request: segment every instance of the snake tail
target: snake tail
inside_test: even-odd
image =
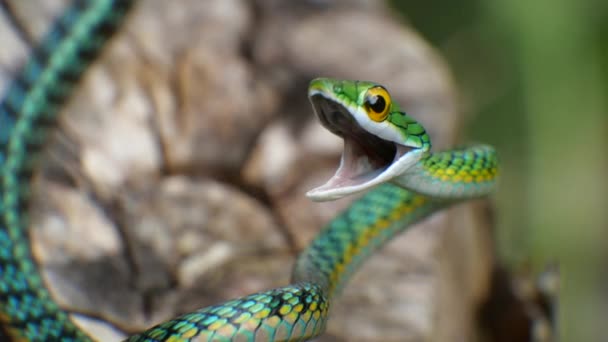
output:
[[[35,158],[45,140],[46,135],[63,103],[67,100],[89,64],[98,56],[106,40],[117,30],[133,1],[103,0],[99,1],[75,1],[54,23],[52,28],[37,47],[33,50],[29,59],[18,72],[0,104],[0,318],[3,333],[16,341],[88,341],[88,337],[71,322],[67,313],[59,308],[44,286],[31,252],[27,230],[28,221],[24,214],[28,206],[29,182]]]

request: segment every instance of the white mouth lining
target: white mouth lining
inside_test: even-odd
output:
[[[351,141],[344,139],[344,149],[339,168],[331,179],[323,185],[307,192],[306,196],[312,200],[320,202],[334,200],[370,189],[375,186],[389,181],[399,176],[418,162],[423,157],[424,151],[417,149],[412,150],[408,147],[396,144],[397,151],[394,159],[386,168],[374,170],[370,166],[366,156],[358,156],[356,160],[352,160],[355,147]],[[364,178],[368,180],[359,183],[356,179],[344,176],[352,175]],[[356,163],[354,171],[346,168],[352,167],[346,163]],[[367,166],[368,172],[357,172],[365,169]]]

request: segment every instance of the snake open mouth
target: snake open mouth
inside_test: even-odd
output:
[[[348,109],[338,103],[319,94],[311,95],[311,102],[323,126],[344,139],[344,147],[340,165],[333,177],[323,185],[308,192],[307,196],[317,201],[330,200],[342,197],[352,193],[358,192],[385,181],[382,176],[394,162],[398,160],[413,148],[397,144],[391,141],[385,140],[369,132],[360,126]]]

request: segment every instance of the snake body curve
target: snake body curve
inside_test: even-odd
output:
[[[335,133],[344,137],[346,147],[341,168],[327,184],[310,192],[309,197],[318,200],[329,200],[365,190],[370,190],[329,223],[300,255],[294,268],[292,284],[201,309],[158,325],[128,339],[128,341],[301,341],[322,334],[327,321],[331,302],[366,258],[397,234],[421,219],[455,202],[487,194],[493,188],[497,165],[494,150],[487,146],[473,146],[437,153],[430,153],[430,139],[421,125],[401,111],[384,88],[374,83],[317,79],[310,84],[309,95],[321,122]],[[17,75],[0,104],[0,312],[1,332],[16,341],[89,341],[89,337],[70,321],[68,314],[53,301],[40,276],[29,246],[25,213],[27,209],[29,182],[36,155],[63,102],[67,99],[89,63],[94,60],[106,41],[119,26],[134,1],[120,0],[77,1],[57,20],[52,29]],[[382,169],[368,169],[382,164]],[[350,160],[355,168],[349,171]]]

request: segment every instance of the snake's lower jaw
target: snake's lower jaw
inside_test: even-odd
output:
[[[395,156],[392,162],[387,165],[379,165],[363,152],[358,144],[354,141],[350,139],[344,139],[344,149],[340,165],[334,176],[323,185],[307,192],[306,196],[312,200],[317,202],[334,200],[368,190],[380,184],[390,181],[403,174],[420,160],[424,154],[422,150],[416,149],[401,145],[396,145],[396,149]]]

